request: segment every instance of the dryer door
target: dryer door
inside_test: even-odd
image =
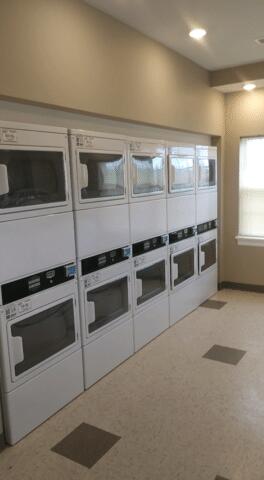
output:
[[[200,274],[215,266],[216,265],[217,257],[217,242],[215,238],[214,238],[200,244],[199,247],[199,272]]]
[[[126,193],[125,184],[125,157],[123,153],[90,152],[81,151],[79,154],[79,167],[78,171],[79,185],[80,192],[79,193],[80,201],[84,203],[86,202],[108,200],[115,200],[125,198]]]
[[[1,177],[0,186],[0,212],[5,214],[22,210],[32,210],[38,208],[57,206],[61,206],[67,203],[68,188],[65,171],[65,158],[64,151],[54,149],[44,149],[38,150],[30,148],[5,148],[0,148],[0,173]]]
[[[133,155],[131,156],[132,168],[132,196],[134,197],[152,195],[159,195],[165,193],[165,163],[164,156],[160,155],[141,154]]]
[[[204,156],[205,157],[198,157],[198,189],[212,189],[216,188],[217,168],[217,163],[216,158],[211,158],[209,155],[208,157]]]
[[[98,286],[93,287],[85,292],[85,308],[87,331],[87,336],[114,321],[119,320],[123,317],[128,314],[131,309],[130,296],[130,287],[129,289],[130,276],[125,275],[120,278],[112,279]]]
[[[195,185],[195,166],[194,157],[188,157],[172,155],[169,155],[169,193],[173,193],[190,192],[194,191]]]
[[[196,272],[195,264],[196,258],[196,249],[197,248],[193,247],[185,251],[181,251],[171,255],[171,286],[172,290],[176,289],[177,287],[182,286],[189,281],[195,276]]]
[[[139,269],[135,273],[135,277],[136,307],[140,306],[163,293],[167,289],[166,278],[166,261],[167,260],[163,259]]]
[[[12,315],[12,305],[6,311],[7,331],[10,359],[11,374],[13,382],[23,376],[27,375],[34,369],[41,366],[47,369],[47,364],[52,358],[61,354],[72,348],[79,338],[76,331],[75,308],[74,297],[70,297],[24,315],[13,320],[8,320]]]

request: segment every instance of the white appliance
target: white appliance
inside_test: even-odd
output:
[[[217,147],[197,146],[196,150],[196,225],[201,224],[218,217],[217,208]]]
[[[190,227],[171,233],[169,236],[170,273],[170,294],[169,298],[170,308],[170,325],[172,325],[195,309],[199,306],[199,298],[196,287],[198,270],[197,245],[197,240],[195,231],[195,227]]]
[[[89,387],[134,353],[131,288],[131,247],[127,246],[112,251],[108,251],[98,255],[84,259],[79,264],[79,276],[80,302],[82,334],[85,388]]]
[[[198,272],[199,274],[197,282],[197,292],[200,304],[216,293],[218,288],[217,254],[217,220],[214,220],[198,225],[197,229],[198,237]]]
[[[134,325],[134,331],[135,351],[137,351],[142,347],[169,327],[168,277],[168,252],[167,247],[168,239],[168,235],[163,235],[133,244],[132,248],[133,254],[133,303]]]
[[[167,200],[168,218],[168,231],[171,232],[185,228],[196,224],[196,208],[195,185],[195,146],[186,144],[174,144],[167,144],[168,176],[168,196]]]
[[[66,212],[72,210],[67,129],[61,128],[0,121],[0,221],[11,220],[42,215]]]
[[[78,130],[70,130],[70,145],[73,182],[73,199],[75,215],[77,257],[82,257],[95,254],[130,243],[130,235],[127,178],[127,164],[126,143],[123,137],[103,133]]]
[[[129,139],[128,144],[130,191],[129,199],[130,203],[130,213],[131,233],[132,243],[138,242],[144,239],[160,235],[167,230],[166,186],[166,172],[165,149],[165,144],[153,140],[137,139]]]
[[[67,264],[1,285],[0,329],[1,333],[0,338],[2,392],[6,438],[8,443],[14,444],[83,391],[83,370],[80,331],[77,285],[75,277],[75,264]]]

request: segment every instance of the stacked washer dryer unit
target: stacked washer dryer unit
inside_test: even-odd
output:
[[[131,290],[131,256],[127,177],[127,166],[126,143],[124,138],[101,133],[71,130],[70,137],[73,183],[77,256],[79,277],[79,287],[84,367],[85,388],[89,387],[127,358],[134,353]]]
[[[172,325],[196,308],[199,304],[196,288],[197,274],[198,270],[197,261],[196,212],[195,177],[195,145],[179,144],[172,143],[167,145],[168,177],[168,196],[167,200],[168,218],[169,246],[170,272],[170,324]]]
[[[77,288],[77,281],[75,277],[75,248],[70,184],[67,133],[65,129],[1,122],[0,127],[0,285],[0,317],[1,385],[6,439],[12,445],[83,391],[83,378]]]
[[[165,144],[143,139],[130,139],[128,143],[130,190],[130,214],[133,260],[133,303],[134,325],[134,338],[136,351],[169,327],[168,288],[167,219],[166,196],[166,175]]]
[[[217,290],[218,275],[217,268],[217,147],[196,146],[196,167],[197,171],[196,180],[196,216],[198,240],[198,275],[197,291],[200,304],[214,294]]]

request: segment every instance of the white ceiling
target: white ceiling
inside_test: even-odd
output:
[[[260,46],[255,43],[256,38],[264,37],[264,0],[85,0],[88,4],[107,13],[189,58],[207,69],[212,70],[260,61],[264,60],[264,45]],[[209,33],[202,42],[193,41],[188,35],[189,30],[196,27],[204,27]]]

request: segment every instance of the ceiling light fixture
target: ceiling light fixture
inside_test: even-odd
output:
[[[244,90],[249,92],[255,89],[256,87],[256,85],[252,83],[246,83],[243,87]]]
[[[199,40],[203,38],[207,33],[208,32],[204,29],[200,28],[195,28],[189,32],[189,36],[194,39]]]

